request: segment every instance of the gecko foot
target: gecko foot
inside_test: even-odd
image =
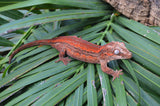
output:
[[[61,61],[65,64],[63,65],[66,65],[72,60],[67,57],[64,58],[61,58],[54,62],[56,62],[56,63],[60,61]]]
[[[122,75],[124,73],[120,73],[123,71],[121,70],[118,71],[117,69],[113,75],[112,74],[113,78],[112,81],[116,80],[114,79],[120,76],[118,75]]]

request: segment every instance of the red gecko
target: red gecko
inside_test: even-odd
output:
[[[38,45],[49,45],[56,49],[60,52],[59,55],[59,60],[55,62],[62,61],[66,66],[70,61],[71,60],[67,57],[64,57],[65,55],[66,54],[71,57],[76,59],[79,60],[90,63],[94,63],[101,64],[101,67],[102,71],[108,74],[113,76],[113,80],[120,75],[124,74],[123,73],[119,73],[123,70],[117,71],[119,70],[114,71],[107,66],[107,63],[111,61],[111,60],[122,59],[129,59],[132,57],[132,53],[127,50],[124,43],[120,42],[111,42],[105,45],[101,46],[94,44],[77,37],[78,36],[62,36],[55,38],[51,39],[41,40],[34,41],[27,44],[23,45],[14,51],[11,55],[9,59],[9,63],[10,63],[15,54],[26,48]]]

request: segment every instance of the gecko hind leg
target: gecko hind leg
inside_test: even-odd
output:
[[[56,62],[55,60],[56,63],[60,61],[61,61],[65,64],[63,65],[66,65],[72,60],[67,57],[63,57],[65,56],[65,52],[66,52],[64,49],[60,51],[59,56],[59,58]]]

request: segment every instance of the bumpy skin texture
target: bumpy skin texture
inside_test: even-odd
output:
[[[24,45],[17,49],[12,53],[10,57],[9,62],[11,62],[11,60],[14,56],[16,54],[22,50],[26,48],[38,45],[49,45],[56,49],[60,52],[59,55],[59,60],[55,62],[57,62],[62,61],[66,66],[70,61],[71,60],[67,57],[64,57],[65,55],[66,54],[71,57],[76,59],[79,60],[90,63],[101,64],[101,67],[102,71],[108,74],[113,76],[113,80],[117,77],[122,74],[121,71],[123,70],[118,71],[114,71],[108,67],[107,68],[107,63],[111,61],[111,60],[122,59],[130,59],[132,56],[131,52],[129,52],[125,46],[125,44],[120,42],[111,42],[105,45],[101,46],[94,44],[91,43],[75,36],[60,36],[62,37],[52,38],[54,39],[40,40],[34,41]]]
[[[124,15],[130,18],[135,20],[136,21],[141,22],[143,24],[151,26],[160,26],[160,0],[103,0],[110,4],[117,10]]]

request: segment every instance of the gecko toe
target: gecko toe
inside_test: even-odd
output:
[[[119,79],[119,75],[120,75],[124,74],[122,72],[122,70],[118,70],[120,71],[116,70],[114,74],[112,75],[113,77],[112,81],[113,81],[118,77]]]
[[[66,58],[63,58],[63,62],[65,66],[66,65],[71,61],[71,58],[70,60],[67,56]]]
[[[56,62],[56,63],[60,61],[61,61],[65,64],[63,65],[66,65],[72,60],[67,57],[64,58],[61,58],[54,62]]]

